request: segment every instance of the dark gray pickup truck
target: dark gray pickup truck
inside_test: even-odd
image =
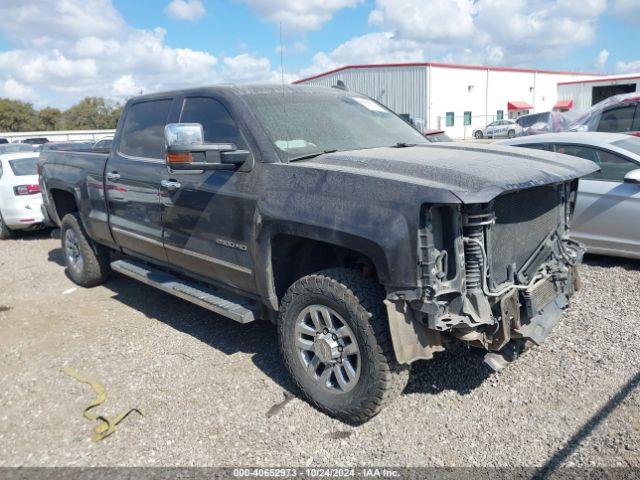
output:
[[[112,269],[244,324],[263,318],[277,324],[282,357],[295,383],[314,405],[337,417],[357,424],[373,416],[406,385],[410,364],[459,341],[493,352],[493,366],[502,352],[519,352],[524,344],[541,342],[558,320],[577,286],[576,264],[581,261],[583,247],[567,238],[579,178],[598,169],[589,161],[547,152],[471,145],[433,144],[396,115],[370,98],[338,89],[297,86],[220,86],[141,96],[127,102],[109,153],[49,151],[41,153],[39,168],[47,213],[59,226],[69,277],[88,288],[104,282]]]

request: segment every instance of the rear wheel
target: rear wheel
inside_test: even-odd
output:
[[[0,240],[2,240],[9,239],[13,237],[13,231],[7,227],[7,226],[4,221],[1,212],[0,214]]]
[[[510,138],[510,139],[515,137],[515,131],[513,130],[508,130],[507,137]]]
[[[376,282],[365,278],[355,271],[344,269],[331,269],[301,278],[290,287],[283,300],[278,323],[280,346],[285,363],[294,381],[311,403],[331,415],[350,423],[361,423],[376,415],[387,403],[400,394],[406,385],[409,375],[409,367],[398,365],[394,357],[386,313],[383,303],[384,291]]]
[[[62,220],[61,229],[61,236],[62,246],[68,273],[72,280],[77,284],[84,287],[91,287],[103,284],[110,272],[109,256],[108,252],[99,251],[97,246],[98,253],[92,248],[93,244],[86,234],[81,224],[78,214],[67,214]]]
[[[481,139],[483,138],[483,134],[482,131],[478,130],[479,131],[476,131],[474,135],[476,139]]]

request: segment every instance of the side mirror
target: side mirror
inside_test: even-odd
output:
[[[247,171],[242,167],[252,159],[250,152],[237,149],[236,145],[230,143],[218,144],[208,144],[203,141],[203,129],[201,124],[195,123],[175,123],[165,125],[166,164],[171,171],[190,170],[202,171],[207,170],[238,170]]]
[[[636,184],[640,184],[640,169],[634,169],[636,170],[629,171],[624,177],[624,183]]]

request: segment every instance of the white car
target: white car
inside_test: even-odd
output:
[[[41,208],[43,202],[39,184],[37,169],[38,153],[33,151],[0,155],[0,239],[10,238],[14,230],[26,230],[40,227],[44,220]]]
[[[477,139],[488,138],[496,138],[500,137],[513,138],[523,134],[523,128],[513,120],[504,119],[492,122],[482,129],[478,129],[473,132],[473,136]]]

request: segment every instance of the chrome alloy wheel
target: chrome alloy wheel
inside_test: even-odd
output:
[[[71,268],[78,272],[82,271],[84,263],[84,259],[80,249],[78,237],[74,230],[68,229],[65,233],[65,253],[68,265]]]
[[[354,333],[340,315],[332,309],[322,305],[311,305],[302,310],[296,319],[295,338],[298,356],[307,374],[323,388],[334,393],[348,392],[357,385],[361,370],[361,358],[359,348]]]

